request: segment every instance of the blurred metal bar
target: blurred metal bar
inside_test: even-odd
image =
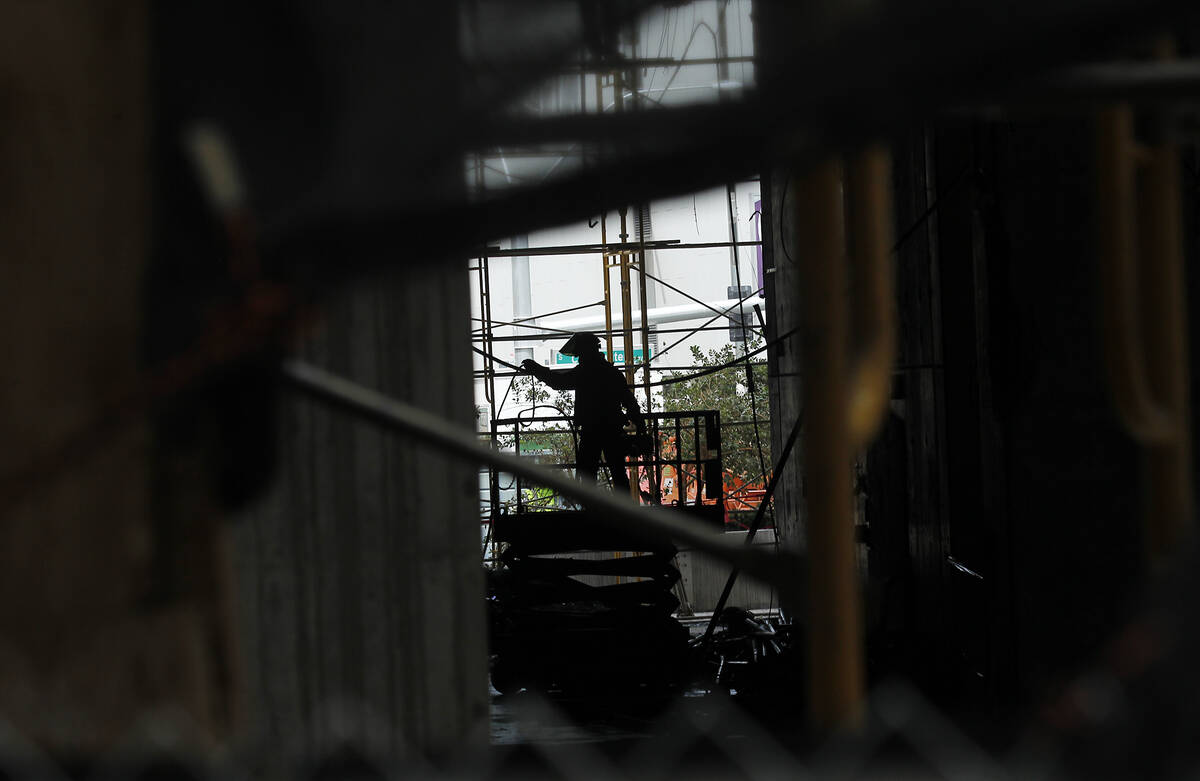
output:
[[[852,448],[856,450],[866,445],[877,430],[889,403],[893,368],[896,351],[896,316],[891,263],[892,232],[891,156],[886,148],[876,145],[867,148],[851,161],[847,185],[851,203],[850,232],[852,239],[850,259],[855,284],[851,310],[853,337],[857,345],[850,383],[849,426]]]
[[[1175,549],[1193,525],[1193,511],[1186,308],[1183,299],[1183,244],[1181,220],[1180,163],[1176,146],[1164,138],[1144,150],[1134,143],[1134,110],[1125,104],[1103,109],[1097,117],[1097,209],[1104,340],[1112,396],[1122,423],[1141,445],[1144,480],[1144,506],[1145,552],[1153,564]]]
[[[1145,345],[1147,379],[1153,394],[1168,409],[1173,427],[1172,437],[1167,442],[1145,444],[1146,503],[1147,541],[1151,556],[1158,557],[1174,550],[1190,531],[1193,519],[1192,467],[1186,310],[1180,186],[1181,169],[1177,147],[1166,139],[1147,150],[1143,169],[1142,190],[1137,217],[1141,242],[1140,282],[1142,326]]]
[[[864,714],[864,656],[851,500],[851,432],[849,422],[848,316],[845,289],[844,214],[842,190],[842,164],[830,159],[794,179],[796,235],[805,237],[806,251],[799,254],[800,272],[796,294],[801,308],[802,366],[807,379],[804,389],[807,424],[805,428],[805,466],[809,515],[807,524],[810,573],[808,596],[809,714],[817,729],[854,728],[861,726]]]
[[[1133,138],[1133,111],[1127,106],[1115,106],[1100,110],[1096,121],[1097,175],[1097,227],[1104,323],[1103,334],[1114,402],[1123,424],[1138,441],[1144,443],[1164,443],[1173,437],[1173,425],[1169,413],[1153,395],[1150,389],[1137,297],[1137,240],[1134,219],[1136,208],[1135,167],[1135,148]]]
[[[323,291],[372,267],[406,262],[391,255],[386,261],[366,250],[394,242],[395,234],[421,236],[403,257],[419,258],[427,246],[460,243],[464,256],[489,237],[565,223],[619,204],[698,190],[720,182],[753,175],[764,156],[790,161],[797,170],[834,152],[870,140],[947,105],[958,105],[1091,54],[1098,36],[1114,33],[1128,35],[1195,14],[1194,3],[1175,0],[1048,0],[1001,3],[916,1],[873,5],[869,14],[861,4],[815,4],[813,24],[799,29],[779,56],[755,61],[762,86],[745,99],[702,108],[646,111],[620,117],[592,113],[550,126],[499,119],[492,100],[471,108],[455,124],[463,133],[446,135],[444,148],[422,152],[428,159],[460,160],[464,151],[532,142],[551,135],[582,143],[589,137],[605,144],[590,165],[534,187],[514,187],[477,200],[431,199],[397,202],[391,187],[379,187],[379,204],[371,210],[348,209],[336,203],[312,201],[270,223],[262,234],[265,260],[286,269],[309,261],[320,274],[315,281]],[[791,5],[761,1],[755,13]],[[397,107],[397,115],[380,117],[382,122],[408,122]],[[1004,68],[981,68],[981,64],[1003,62]],[[576,51],[562,61],[578,60]]]
[[[1147,103],[1196,100],[1200,95],[1200,60],[1099,63],[1075,66],[1054,70],[1005,91],[996,105],[1078,109],[1080,105],[1119,100],[1124,102]]]
[[[513,323],[525,323],[535,321],[539,319],[581,310],[604,305],[602,300],[581,305],[558,310],[522,318],[514,318]]]
[[[1114,400],[1123,423],[1141,446],[1143,454],[1143,515],[1145,551],[1151,562],[1162,561],[1190,532],[1193,521],[1192,466],[1187,337],[1179,159],[1178,150],[1170,140],[1164,116],[1149,116],[1148,131],[1154,135],[1149,146],[1140,148],[1134,140],[1134,114],[1128,103],[1102,109],[1097,119],[1098,228],[1105,345]],[[1158,70],[1170,72],[1174,62],[1154,63]],[[1170,42],[1163,41],[1160,56],[1170,56]]]

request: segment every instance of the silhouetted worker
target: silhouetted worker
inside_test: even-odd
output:
[[[575,333],[559,351],[563,354],[579,357],[578,365],[568,370],[553,371],[529,359],[522,362],[521,368],[556,390],[575,390],[574,422],[579,432],[577,456],[577,475],[595,480],[602,453],[611,473],[614,490],[629,494],[630,485],[625,466],[627,449],[624,428],[627,422],[633,421],[640,436],[645,433],[645,423],[635,396],[626,383],[624,374],[607,361],[601,353],[599,339],[592,333]]]

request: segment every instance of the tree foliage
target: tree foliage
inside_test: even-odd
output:
[[[664,386],[662,396],[663,409],[667,411],[701,410],[714,409],[720,412],[722,427],[722,452],[727,491],[745,484],[762,484],[764,471],[771,468],[770,436],[767,367],[762,365],[748,367],[744,363],[731,368]],[[673,372],[668,379],[688,376],[698,370],[728,364],[745,355],[742,348],[732,343],[706,352],[695,346],[691,347],[694,369],[684,372]],[[757,339],[745,345],[751,352],[761,346],[761,340]],[[751,396],[751,379],[753,383],[753,400]]]
[[[575,439],[570,421],[574,411],[574,400],[570,393],[553,391],[534,377],[526,375],[514,378],[509,394],[514,413],[506,413],[504,417],[514,417],[524,422],[517,424],[515,436],[509,428],[501,429],[495,444],[502,449],[518,449],[521,455],[534,458],[538,463],[549,465],[573,463],[575,459]],[[520,490],[522,507],[528,511],[555,509],[560,503],[556,492],[539,486],[528,486]],[[538,417],[564,417],[565,421],[534,421]],[[516,495],[504,502],[510,509],[516,506]]]

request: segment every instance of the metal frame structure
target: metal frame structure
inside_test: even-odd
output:
[[[722,453],[721,421],[719,410],[650,413],[646,416],[648,433],[654,445],[654,453],[629,457],[627,465],[638,479],[631,478],[631,487],[637,488],[643,470],[647,470],[651,492],[648,504],[662,505],[661,487],[663,466],[671,466],[680,480],[675,504],[686,504],[685,498],[690,494],[689,480],[696,487],[696,504],[722,504],[725,494],[721,473]],[[533,416],[500,419],[492,421],[491,436],[494,443],[504,442],[506,447],[511,438],[513,451],[520,454],[521,431],[538,426],[532,433],[547,436],[571,436],[577,445],[577,433],[571,425],[571,419],[564,416]],[[489,471],[490,518],[502,511],[501,492],[501,472],[492,467]],[[525,512],[520,475],[515,475],[516,496],[512,512]],[[568,470],[577,467],[575,462],[542,465],[549,469]],[[673,443],[667,455],[662,454],[668,442]],[[685,467],[694,468],[690,473]]]

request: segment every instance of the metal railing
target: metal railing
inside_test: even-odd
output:
[[[647,490],[641,491],[643,502],[650,504],[704,504],[721,505],[725,496],[722,469],[721,421],[719,410],[650,413],[644,416],[652,452],[629,455],[625,467],[632,472],[631,483],[639,487],[645,482]],[[495,447],[521,454],[523,444],[532,441],[547,445],[546,454],[564,456],[551,462],[536,458],[541,465],[551,469],[568,470],[578,467],[573,458],[577,448],[579,435],[570,418],[565,416],[522,416],[494,420],[490,428]],[[491,513],[499,512],[507,504],[500,499],[505,473],[493,467],[489,472]],[[511,503],[511,512],[521,513],[527,510],[524,490],[536,484],[514,474],[512,483],[516,493]],[[664,479],[672,480],[664,503]],[[570,438],[569,446],[559,443]]]

